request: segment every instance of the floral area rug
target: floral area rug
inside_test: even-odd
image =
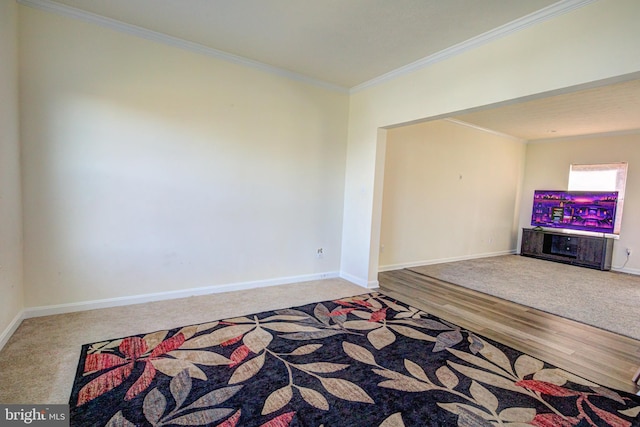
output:
[[[262,313],[84,345],[70,401],[72,425],[145,426],[193,425],[282,427],[289,426],[421,426],[635,426],[640,425],[640,397],[603,387],[382,295],[371,294]]]

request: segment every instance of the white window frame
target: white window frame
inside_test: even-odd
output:
[[[620,231],[624,202],[628,163],[624,162],[616,163],[594,164],[571,164],[569,174],[568,191],[618,191],[618,199],[614,224],[614,234],[618,235]]]

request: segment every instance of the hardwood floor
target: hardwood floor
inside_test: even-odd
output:
[[[556,366],[604,386],[634,393],[638,392],[638,386],[631,380],[640,365],[640,341],[596,328],[577,322],[442,281],[407,270],[397,270],[379,273],[380,291],[387,295],[488,338],[493,339]]]

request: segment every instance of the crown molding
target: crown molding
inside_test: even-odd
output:
[[[355,86],[350,89],[351,94],[373,87],[407,74],[414,72],[481,46],[490,42],[527,28],[597,1],[598,0],[564,0],[494,29],[414,62],[384,74],[368,81]]]
[[[349,93],[348,88],[311,78],[304,75],[246,58],[241,56],[235,55],[200,44],[134,25],[126,23],[49,0],[16,0],[18,4],[94,24],[120,32],[185,50],[255,69],[282,77],[341,93]]]
[[[247,58],[222,51],[197,43],[109,18],[49,0],[16,0],[19,4],[98,25],[117,31],[229,62],[260,70],[272,74],[337,92],[352,94],[424,68],[498,39],[592,3],[598,0],[563,0],[538,11],[443,50],[365,82],[349,88],[333,84]]]
[[[518,142],[525,143],[526,140],[516,136],[504,133],[490,129],[479,126],[471,123],[456,119],[452,118],[446,118],[443,120],[461,126],[467,127],[486,133],[492,134],[497,136],[506,138],[511,139]]]

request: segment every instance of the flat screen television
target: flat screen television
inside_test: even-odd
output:
[[[534,226],[606,233],[614,233],[614,225],[618,195],[617,191],[604,192],[535,190],[534,195],[531,225]]]

